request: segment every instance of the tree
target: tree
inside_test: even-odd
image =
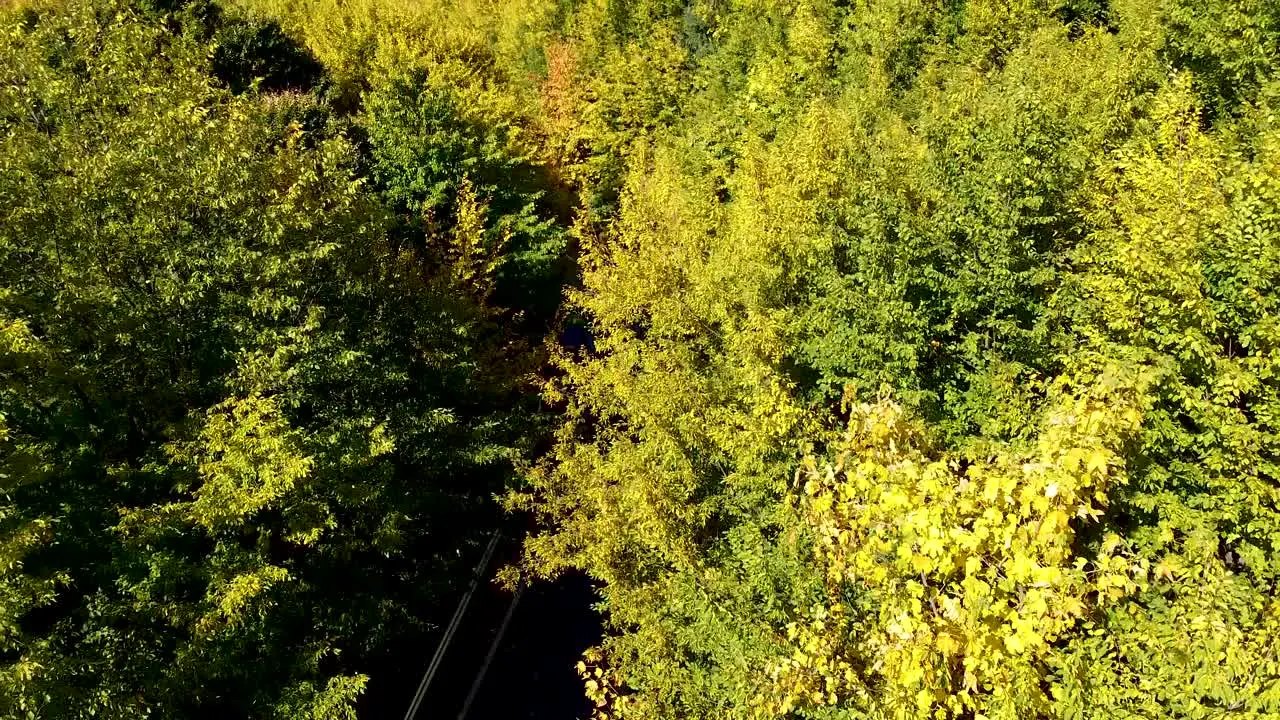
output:
[[[493,234],[482,204],[461,194],[469,220],[431,237],[432,256],[396,238],[390,219],[355,173],[358,156],[341,134],[277,121],[315,102],[294,92],[229,94],[211,76],[208,48],[115,2],[29,7],[5,15],[0,52],[0,194],[5,208],[0,234],[4,342],[0,411],[3,417],[3,670],[0,674],[0,715],[22,717],[188,717],[205,714],[289,718],[351,718],[369,666],[388,648],[423,637],[436,617],[432,599],[449,595],[463,549],[483,536],[494,520],[491,499],[511,477],[514,450],[529,437],[510,340],[480,298],[492,293],[489,277],[469,271],[467,249]]]
[[[693,62],[681,119],[658,129],[628,156],[618,210],[586,247],[583,288],[569,299],[592,322],[594,347],[560,358],[564,376],[550,388],[569,408],[556,455],[516,500],[540,508],[551,527],[527,545],[532,563],[546,572],[578,567],[598,578],[612,631],[582,666],[602,715],[625,717],[935,717],[1162,716],[1233,711],[1273,713],[1277,666],[1263,639],[1274,633],[1270,473],[1271,455],[1265,350],[1243,350],[1269,322],[1270,281],[1257,263],[1271,262],[1266,141],[1274,99],[1263,76],[1274,66],[1269,11],[1249,5],[1206,9],[1250,30],[1248,49],[1178,20],[1199,13],[1169,2],[1118,2],[1104,8],[976,1],[945,6],[892,3],[740,4],[703,15],[710,41]],[[1193,75],[1169,73],[1194,55],[1245,79],[1258,93],[1219,98]],[[973,569],[954,535],[999,527],[1011,544],[986,552]],[[1090,397],[1082,411],[1107,426],[1064,431],[1053,420]],[[979,480],[1012,484],[997,518],[978,496]],[[789,512],[789,478],[799,466],[816,494]],[[1204,131],[1200,103],[1226,104],[1233,119]],[[870,427],[914,426],[886,450]],[[1228,182],[1241,197],[1232,212],[1212,177],[1253,177]],[[1171,585],[1173,547],[1196,579]],[[1184,157],[1174,149],[1210,138],[1223,149]],[[886,398],[881,404],[847,404],[848,397]],[[831,457],[829,473],[804,457]]]

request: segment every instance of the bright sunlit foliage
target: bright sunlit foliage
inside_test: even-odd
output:
[[[536,518],[519,572],[533,578],[580,570],[596,581],[607,632],[577,666],[596,717],[634,720],[1280,718],[1280,2],[1237,0],[16,0],[0,11],[0,718],[368,718],[399,698],[369,698],[437,635],[501,506]]]

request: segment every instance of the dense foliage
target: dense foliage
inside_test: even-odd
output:
[[[599,578],[612,633],[582,666],[603,717],[1273,717],[1280,712],[1280,613],[1274,569],[1280,549],[1280,488],[1275,473],[1273,303],[1278,233],[1275,105],[1280,36],[1274,3],[1117,2],[1094,6],[975,1],[963,3],[711,3],[649,9],[648,31],[617,42],[646,58],[652,83],[675,87],[626,149],[601,131],[594,157],[623,154],[616,215],[594,228],[573,302],[593,323],[595,352],[563,355],[554,392],[568,404],[559,446],[524,499],[540,508],[554,528],[529,542],[532,560],[547,570],[580,566]],[[642,117],[646,96],[583,96],[584,116]],[[601,55],[594,35],[568,47]]]
[[[480,539],[497,521],[496,498],[541,520],[525,545],[528,574],[583,570],[597,582],[608,632],[578,666],[599,718],[1280,718],[1280,4],[1264,0],[426,0],[30,1],[0,13],[0,717],[351,718],[391,656],[434,636]]]
[[[408,227],[391,212],[404,189],[393,177],[377,190],[357,173],[363,161],[335,118],[301,88],[232,96],[213,75],[226,55],[201,42],[202,26],[176,34],[123,5],[28,8],[7,22],[0,51],[0,160],[3,375],[4,588],[0,712],[4,717],[349,717],[369,665],[392,643],[423,639],[470,565],[464,552],[496,522],[491,497],[505,486],[518,452],[534,435],[519,390],[530,361],[528,343],[501,329],[510,314],[489,300],[503,285],[504,258],[518,258],[526,287],[549,276],[556,245],[523,207],[510,212],[540,233],[521,256],[494,245],[514,232],[478,189],[457,189],[448,222]],[[228,24],[218,37],[270,34]]]

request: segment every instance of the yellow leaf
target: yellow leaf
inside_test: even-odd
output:
[[[1015,634],[1011,634],[1004,637],[1003,640],[1005,647],[1012,653],[1020,653],[1024,648],[1022,640]]]
[[[1110,457],[1110,453],[1104,449],[1100,448],[1096,448],[1090,451],[1087,461],[1087,469],[1091,471],[1101,471],[1106,469],[1108,465]]]
[[[972,575],[976,574],[980,571],[982,564],[979,558],[975,556],[970,556],[965,563],[965,571],[967,575]]]

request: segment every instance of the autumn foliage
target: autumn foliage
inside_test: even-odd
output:
[[[578,571],[593,579],[607,631],[576,667],[596,718],[681,719],[1280,718],[1280,4],[1267,0],[208,0],[20,0],[0,8],[0,718],[353,718],[406,652],[436,639],[476,552],[504,510],[533,519],[521,563],[503,574],[532,581]]]

